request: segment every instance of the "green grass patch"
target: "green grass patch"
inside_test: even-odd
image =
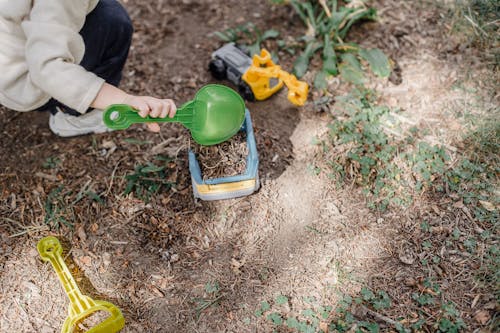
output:
[[[450,196],[460,200],[471,209],[478,220],[495,224],[499,217],[498,208],[500,204],[497,188],[499,171],[500,127],[498,119],[484,122],[464,137],[466,148],[453,161],[444,146],[432,145],[420,139],[418,129],[412,128],[403,137],[391,134],[398,130],[391,118],[391,114],[398,111],[376,104],[372,91],[356,91],[347,96],[337,99],[338,107],[334,119],[330,125],[330,149],[324,149],[333,177],[340,186],[346,183],[354,183],[362,188],[367,197],[370,207],[385,210],[389,207],[407,207],[412,204],[414,196],[424,192],[444,196]]]
[[[426,290],[431,290],[431,294],[424,292],[415,292],[410,305],[406,307],[418,315],[410,319],[402,317],[392,319],[389,313],[395,301],[383,290],[374,291],[364,287],[357,296],[343,295],[336,305],[319,305],[317,301],[306,303],[306,307],[302,309],[284,309],[280,303],[271,300],[262,302],[260,307],[256,310],[254,320],[261,318],[268,322],[276,331],[286,330],[292,332],[310,333],[323,332],[326,328],[331,332],[379,332],[387,330],[401,332],[428,331],[446,333],[458,332],[466,328],[461,314],[457,309],[455,304],[440,297],[434,297],[440,295],[439,285],[427,279],[422,282]],[[253,320],[246,317],[247,325]]]
[[[125,176],[125,179],[127,183],[124,192],[125,195],[133,192],[137,198],[148,202],[153,195],[163,190],[168,190],[174,186],[175,182],[169,180],[169,177],[172,171],[168,164],[173,161],[173,159],[160,156],[156,156],[157,163],[149,162],[144,165],[140,164],[135,166],[135,171],[132,173]]]
[[[58,230],[62,225],[73,229],[75,217],[75,212],[74,210],[77,204],[86,199],[90,201],[94,201],[100,204],[104,204],[104,202],[100,195],[93,191],[90,186],[90,182],[88,182],[76,193],[72,190],[66,190],[62,185],[52,189],[48,195],[43,206],[45,214],[44,218],[44,222],[52,228]]]

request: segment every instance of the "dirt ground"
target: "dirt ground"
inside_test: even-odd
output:
[[[254,125],[260,161],[259,172],[261,187],[257,193],[243,198],[212,202],[194,200],[186,156],[190,138],[183,126],[172,124],[163,125],[161,134],[152,134],[139,125],[125,131],[67,139],[55,137],[49,130],[47,113],[18,113],[1,108],[0,213],[0,332],[58,332],[67,314],[68,302],[50,266],[40,261],[35,245],[42,236],[57,235],[63,243],[67,262],[84,294],[114,303],[123,310],[126,320],[125,332],[272,332],[270,324],[253,315],[259,303],[281,294],[289,297],[286,312],[297,313],[306,306],[306,297],[335,307],[342,293],[358,293],[364,283],[394,291],[389,295],[399,302],[393,307],[394,317],[412,317],[406,309],[413,284],[407,282],[431,274],[444,281],[445,291],[457,303],[470,331],[483,326],[473,319],[476,312],[496,300],[492,292],[475,286],[473,276],[460,273],[463,267],[479,264],[457,253],[442,252],[443,262],[429,271],[401,261],[402,252],[417,258],[421,253],[418,225],[425,219],[436,228],[437,239],[452,226],[470,223],[481,229],[481,223],[467,217],[466,209],[445,212],[443,203],[426,197],[410,209],[382,214],[369,210],[360,191],[352,187],[336,188],[325,173],[314,173],[314,166],[324,166],[321,149],[312,139],[326,136],[331,113],[316,111],[311,101],[300,109],[287,102],[285,90],[265,102],[247,103]],[[411,6],[404,1],[386,0],[375,3],[381,20],[355,29],[352,38],[366,46],[380,46],[400,68],[390,80],[374,80],[384,103],[402,108],[405,121],[428,129],[428,139],[453,148],[464,130],[456,119],[456,111],[466,105],[469,109],[495,107],[499,101],[484,88],[482,105],[472,104],[476,94],[453,88],[476,68],[477,77],[490,75],[471,50],[458,51],[458,41],[443,38],[446,30],[438,7],[422,4]],[[129,92],[173,98],[179,105],[191,99],[200,86],[214,81],[206,69],[212,51],[223,44],[210,33],[251,21],[262,29],[277,28],[283,37],[300,35],[304,28],[287,7],[271,7],[267,1],[123,0],[136,28],[122,86]],[[144,201],[133,194],[124,195],[127,175],[133,174],[135,166],[149,163],[165,167],[166,177],[173,185]],[[284,69],[290,69],[292,58],[285,53],[279,55]],[[334,81],[333,95],[348,89]],[[99,195],[100,200],[93,200],[92,193]]]

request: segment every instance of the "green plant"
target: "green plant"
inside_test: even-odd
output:
[[[224,42],[237,42],[240,40],[245,39],[246,41],[240,44],[246,46],[251,56],[255,54],[260,54],[261,47],[261,43],[268,39],[276,39],[279,35],[279,31],[272,29],[262,31],[252,23],[250,22],[240,25],[235,28],[230,28],[223,31],[217,31],[212,34],[217,37]]]
[[[195,298],[194,301],[197,304],[195,310],[195,314],[197,320],[203,311],[212,306],[218,305],[220,301],[225,295],[221,293],[221,289],[218,281],[208,281],[205,285],[204,289],[207,297],[199,298]]]
[[[404,158],[408,161],[409,165],[414,173],[416,179],[416,183],[415,187],[418,191],[422,190],[424,186],[428,187],[433,185],[435,180],[442,177],[447,169],[447,163],[450,159],[444,148],[436,145],[432,146],[425,142],[418,142],[416,149],[408,153],[404,154]],[[437,189],[442,191],[442,188],[438,187]]]
[[[54,169],[58,167],[58,166],[61,162],[60,158],[59,158],[55,156],[51,156],[46,159],[42,165],[43,168],[46,169]]]
[[[45,202],[44,207],[45,214],[44,218],[44,222],[54,228],[59,229],[63,225],[72,228],[75,217],[74,208],[80,201],[86,197],[91,200],[102,204],[104,203],[101,197],[96,193],[90,189],[90,181],[83,186],[79,192],[74,195],[72,190],[64,191],[64,186],[60,186],[55,188],[50,191]]]
[[[279,295],[274,302],[263,301],[260,306],[255,312],[256,317],[260,318],[264,318],[278,331],[286,327],[286,331],[308,333],[324,332],[326,325],[331,332],[380,332],[379,324],[365,315],[360,315],[355,308],[363,307],[367,312],[372,314],[376,311],[383,311],[391,307],[391,301],[387,293],[381,290],[373,292],[367,288],[363,288],[361,292],[361,297],[356,297],[354,303],[352,297],[348,295],[344,295],[337,305],[336,309],[329,305],[325,306],[318,305],[317,301],[313,298],[305,298],[304,301],[308,304],[307,308],[303,309],[297,313],[291,312],[289,310],[283,311],[282,304],[278,304]],[[389,320],[399,332],[410,332],[401,323],[392,320]],[[373,307],[375,310],[369,310]]]
[[[335,157],[329,162],[336,175],[345,181],[352,181],[366,189],[367,194],[376,199],[372,201],[374,206],[384,210],[395,195],[395,190],[391,181],[399,176],[399,171],[392,163],[397,153],[397,143],[383,130],[383,119],[390,112],[387,107],[373,105],[373,100],[368,91],[358,92],[338,100],[344,113],[339,115],[329,126],[332,145],[343,152],[340,154],[333,152]]]
[[[383,77],[389,76],[391,70],[389,61],[386,55],[379,49],[364,49],[353,43],[348,43],[344,41],[351,27],[362,20],[376,20],[376,10],[368,7],[361,1],[353,1],[344,6],[339,6],[338,0],[309,0],[305,1],[295,0],[285,1],[291,5],[307,28],[306,34],[299,39],[304,42],[304,50],[296,59],[294,65],[294,74],[300,78],[307,72],[310,60],[315,53],[321,50],[322,68],[316,75],[314,82],[315,87],[319,89],[326,88],[326,78],[330,75],[336,75],[340,72],[343,78],[350,82],[360,85],[364,83],[364,76],[360,60],[364,60],[376,75]]]
[[[72,207],[68,205],[63,191],[64,187],[60,186],[50,191],[49,195],[48,195],[44,206],[45,210],[45,215],[44,222],[58,229],[62,224],[68,227],[73,227],[73,223],[68,220],[68,215],[73,218],[73,212]]]
[[[447,302],[441,306],[442,315],[437,324],[438,328],[438,332],[447,333],[452,333],[459,332],[461,329],[466,328],[464,321],[460,318],[460,313],[456,310],[454,302]]]
[[[500,148],[500,123],[495,119],[480,124],[472,131],[465,136],[466,150],[452,160],[443,146],[429,144],[418,137],[419,133],[416,128],[410,128],[407,137],[395,136],[386,127],[395,127],[391,119],[392,112],[389,108],[377,105],[372,92],[368,90],[354,90],[351,94],[336,98],[337,106],[334,111],[335,118],[329,126],[330,142],[329,148],[323,149],[326,156],[332,156],[329,161],[333,177],[339,183],[352,182],[362,187],[369,200],[369,207],[385,210],[389,205],[408,206],[412,200],[412,194],[425,192],[446,195],[452,193],[470,207],[477,219],[495,224],[499,217],[500,198],[496,193],[500,171],[500,159],[496,153]]]
[[[169,190],[175,183],[169,180],[168,177],[171,171],[168,167],[168,163],[173,159],[157,156],[158,160],[162,161],[162,165],[158,166],[150,162],[145,165],[136,165],[134,173],[125,176],[127,183],[124,193],[126,195],[132,192],[134,192],[138,198],[148,201],[151,196],[161,190]]]
[[[494,50],[491,54],[488,49],[493,49],[498,46],[498,31],[500,25],[498,19],[500,12],[500,6],[497,0],[456,0],[455,4],[452,8],[452,20],[454,30],[460,32],[468,38],[469,44],[473,43],[478,44],[478,50],[489,53],[489,58],[492,58],[492,64],[497,67],[500,63],[500,53]]]

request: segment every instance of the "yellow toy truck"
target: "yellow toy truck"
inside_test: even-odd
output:
[[[249,101],[262,100],[266,99],[281,89],[285,84],[288,89],[288,99],[294,104],[300,106],[306,102],[309,88],[306,82],[300,81],[293,75],[283,70],[273,62],[270,54],[267,50],[262,49],[260,54],[255,54],[252,59],[241,49],[233,43],[229,43],[212,53],[212,58],[209,64],[209,69],[215,79],[221,80],[227,79],[238,87],[240,94]]]

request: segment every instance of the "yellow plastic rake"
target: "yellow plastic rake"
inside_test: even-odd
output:
[[[108,302],[93,299],[82,294],[62,257],[62,248],[58,239],[52,236],[41,239],[36,246],[43,261],[49,261],[52,265],[70,301],[68,312],[68,316],[65,321],[60,333],[68,333],[73,332],[75,325],[98,311],[106,311],[109,315],[105,320],[88,330],[87,333],[114,333],[119,331],[123,328],[125,323],[124,318],[119,308]]]

